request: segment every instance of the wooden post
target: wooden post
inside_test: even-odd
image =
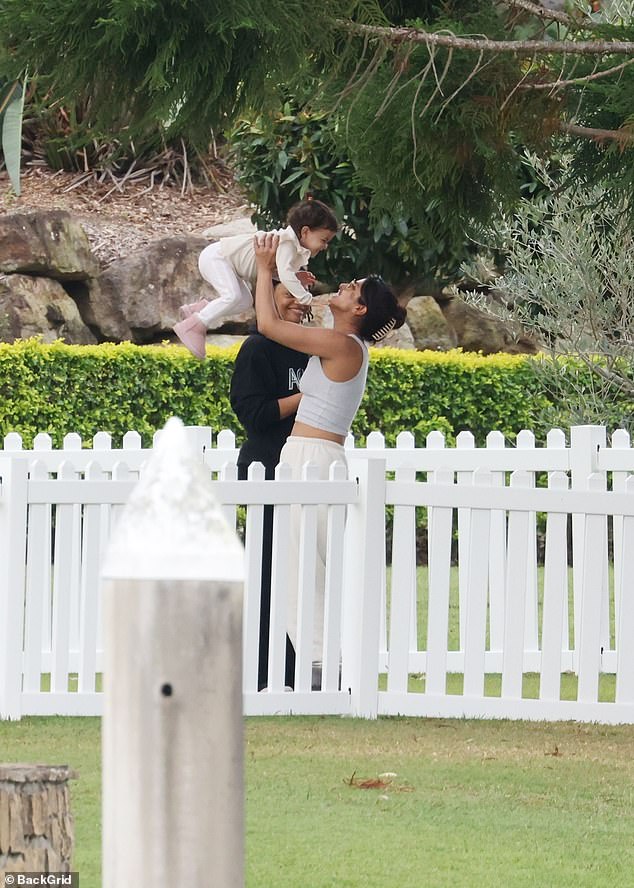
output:
[[[189,446],[180,420],[170,419],[114,533],[103,572],[105,649],[103,743],[103,887],[112,888],[130,884],[142,888],[171,888],[175,885],[212,885],[216,888],[240,888],[244,883],[244,837],[241,626],[244,567],[243,551],[234,531],[228,527],[215,500],[209,473]]]
[[[68,782],[78,775],[67,766],[52,766],[33,764],[0,764],[0,873],[70,873],[73,847],[73,824],[70,812]]]

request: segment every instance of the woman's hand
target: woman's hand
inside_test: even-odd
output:
[[[254,240],[254,244],[256,265],[258,269],[273,271],[276,267],[276,254],[279,243],[279,236],[269,233],[264,235],[260,234],[255,235]]]

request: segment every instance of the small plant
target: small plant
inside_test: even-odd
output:
[[[8,80],[0,77],[0,122],[2,151],[4,162],[11,184],[16,196],[20,196],[20,170],[22,119],[26,84],[26,79]]]

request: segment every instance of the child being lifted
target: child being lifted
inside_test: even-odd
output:
[[[212,285],[219,297],[212,301],[203,300],[180,307],[185,318],[174,326],[174,332],[193,355],[201,360],[205,359],[206,331],[218,327],[221,319],[247,310],[253,306],[252,290],[257,276],[253,233],[224,238],[204,248],[199,257],[199,269],[203,278]],[[314,282],[314,276],[303,268],[311,257],[326,249],[338,229],[338,222],[332,210],[320,200],[309,199],[294,205],[288,212],[286,228],[269,232],[280,237],[276,255],[277,277],[299,302],[305,305],[310,304],[312,297],[307,287]]]

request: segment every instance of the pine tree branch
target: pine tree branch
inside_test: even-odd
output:
[[[624,144],[634,142],[634,132],[629,132],[623,129],[619,130],[611,130],[587,127],[570,123],[563,121],[559,121],[558,128],[565,133],[577,137],[591,139],[597,141],[616,141]]]
[[[615,66],[592,74],[570,79],[557,81],[546,83],[532,83],[520,85],[518,88],[524,90],[533,90],[554,89],[566,86],[584,83],[609,76],[623,69],[634,62],[634,58]]]
[[[551,54],[595,55],[612,54],[634,55],[634,42],[624,41],[587,41],[523,40],[507,41],[478,37],[459,37],[453,34],[428,32],[420,28],[390,27],[367,25],[356,22],[339,20],[339,26],[351,32],[382,39],[393,45],[412,43],[440,46],[479,52],[506,52],[531,57],[538,53]]]
[[[530,0],[499,0],[504,4],[512,8],[521,9],[546,20],[555,21],[573,29],[581,27],[589,30],[595,27],[595,23],[588,17],[585,17],[582,22],[576,20],[564,12],[559,12],[545,8],[538,3]]]

